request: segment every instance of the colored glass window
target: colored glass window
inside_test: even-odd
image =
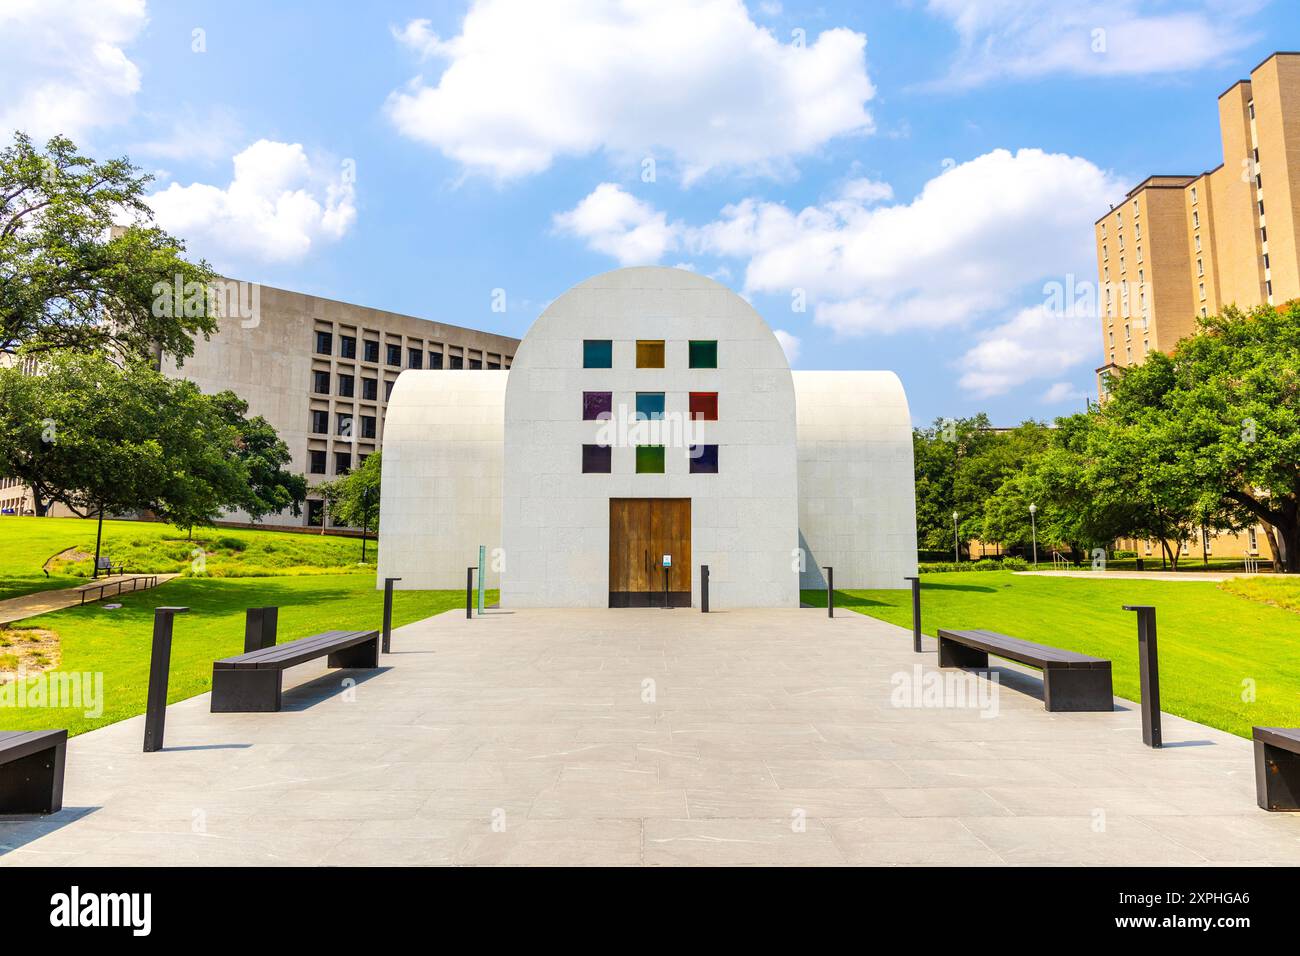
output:
[[[582,473],[610,473],[612,469],[612,450],[610,446],[594,444],[583,444],[582,449]]]
[[[718,392],[690,392],[689,397],[689,415],[692,420],[718,421]]]
[[[718,454],[719,446],[715,444],[690,445],[690,474],[716,474],[718,470]]]
[[[691,340],[689,344],[689,368],[717,368],[717,341]]]
[[[612,392],[583,392],[583,420],[597,420],[612,417]]]
[[[663,445],[642,445],[636,447],[636,472],[640,474],[654,473],[661,474],[665,472],[665,450]]]
[[[636,344],[636,364],[638,368],[665,368],[664,351],[665,344],[663,340],[638,340]]]
[[[584,340],[583,347],[583,362],[585,368],[612,368],[612,340]]]
[[[663,392],[637,392],[636,397],[636,420],[663,419],[665,404],[665,397]]]

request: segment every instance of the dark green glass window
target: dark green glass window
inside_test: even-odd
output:
[[[689,344],[689,368],[717,368],[717,341],[691,340]]]
[[[612,340],[584,340],[583,347],[583,360],[584,368],[612,368]]]
[[[664,473],[665,453],[664,445],[642,445],[636,447],[636,473],[645,474],[651,473],[660,474]]]

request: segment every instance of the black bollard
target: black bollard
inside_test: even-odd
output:
[[[833,619],[834,602],[833,567],[829,566],[824,568],[827,574],[827,597],[828,617]]]
[[[702,594],[701,609],[702,613],[709,613],[709,569],[708,565],[701,565],[701,576]]]
[[[246,621],[244,651],[246,653],[275,646],[277,640],[278,608],[273,607],[250,608],[246,610]]]
[[[912,596],[913,631],[913,648],[916,653],[922,652],[922,646],[921,641],[922,637],[920,599],[920,577],[906,577],[903,579],[911,582]]]
[[[470,565],[467,569],[466,602],[466,619],[472,619],[473,615],[473,578],[476,568]]]
[[[384,606],[383,610],[382,653],[390,653],[391,641],[392,606],[394,583],[401,580],[401,578],[385,578]]]
[[[145,719],[144,752],[156,752],[163,747],[174,614],[188,612],[188,607],[157,607],[155,613],[148,691]]]
[[[1160,713],[1158,662],[1155,610],[1154,606],[1127,606],[1123,609],[1136,612],[1138,616],[1138,627],[1142,730],[1144,744],[1153,748],[1162,748]]]

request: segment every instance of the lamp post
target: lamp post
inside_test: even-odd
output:
[[[1029,510],[1031,517],[1031,526],[1033,541],[1033,564],[1036,569],[1038,565],[1036,539],[1036,511],[1038,510],[1036,504],[1030,503]]]
[[[952,515],[954,527],[954,562],[959,564],[960,560],[958,529],[958,523],[959,513],[955,510]]]

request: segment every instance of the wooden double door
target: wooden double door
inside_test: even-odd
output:
[[[609,529],[609,607],[637,607],[660,606],[689,607],[691,602],[691,500],[687,498],[611,498]],[[662,566],[663,555],[671,555],[671,567],[665,570]]]

